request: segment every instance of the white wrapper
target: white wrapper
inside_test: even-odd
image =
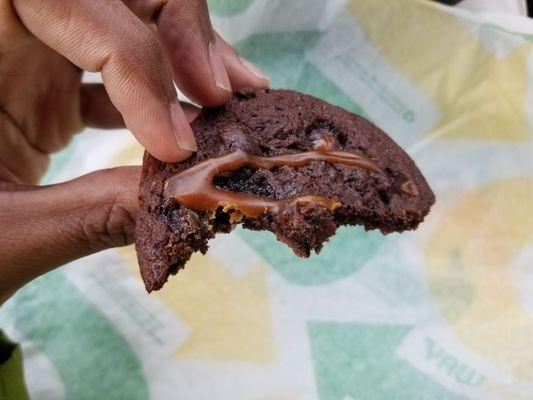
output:
[[[385,236],[357,228],[342,228],[318,256],[300,260],[269,234],[239,230],[214,240],[207,256],[194,256],[184,271],[172,278],[163,290],[148,296],[141,285],[133,247],[109,251],[77,261],[26,286],[0,310],[1,326],[23,345],[27,380],[33,399],[243,399],[266,400],[321,399],[533,399],[533,212],[533,160],[532,21],[523,18],[497,14],[473,14],[421,1],[393,0],[212,0],[210,4],[215,26],[240,52],[270,75],[273,87],[287,87],[307,92],[365,116],[387,131],[413,157],[436,193],[437,202],[426,221],[416,232]],[[56,158],[47,180],[56,182],[99,168],[140,162],[142,151],[127,132],[99,133],[92,131],[80,136]]]

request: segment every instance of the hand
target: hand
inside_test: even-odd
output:
[[[215,106],[225,102],[233,89],[267,87],[268,81],[255,67],[241,58],[212,30],[205,0],[0,0],[0,302],[31,279],[64,263],[102,249],[131,243],[140,168],[124,168],[96,172],[66,183],[44,187],[29,186],[37,183],[47,168],[50,154],[66,146],[74,133],[86,126],[106,128],[126,126],[149,152],[163,161],[181,161],[197,148],[186,114],[177,99],[173,80],[189,98],[203,106]],[[81,80],[82,70],[101,72],[104,85],[82,85]],[[188,109],[190,119],[195,111]]]

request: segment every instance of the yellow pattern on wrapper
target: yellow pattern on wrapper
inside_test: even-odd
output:
[[[186,268],[179,272],[177,277],[171,277],[163,290],[151,294],[159,299],[174,313],[182,319],[191,328],[191,335],[187,340],[173,355],[179,358],[207,359],[223,361],[242,361],[258,363],[274,362],[276,356],[273,341],[265,277],[266,267],[262,262],[252,267],[243,277],[236,277],[214,258],[208,255],[195,254],[188,262]],[[123,259],[128,262],[129,268],[134,274],[140,276],[134,248],[131,246],[123,250]]]
[[[421,256],[421,281],[427,280],[431,294],[423,305],[436,305],[440,332],[452,332],[457,341],[442,346],[457,355],[461,362],[478,367],[486,377],[476,398],[529,399],[532,391],[527,387],[533,376],[533,358],[528,351],[533,345],[533,318],[524,304],[519,285],[525,283],[513,281],[513,269],[523,249],[533,242],[533,215],[529,214],[528,205],[533,204],[533,179],[527,178],[528,172],[523,156],[517,157],[517,168],[511,167],[514,159],[508,149],[528,146],[529,134],[524,113],[528,88],[527,67],[531,45],[514,36],[500,55],[495,55],[468,25],[466,20],[415,1],[397,0],[351,0],[348,10],[369,41],[393,70],[411,83],[413,90],[422,94],[441,111],[440,118],[430,130],[424,129],[428,151],[435,154],[435,163],[441,158],[455,160],[457,146],[478,146],[468,162],[458,154],[459,166],[468,170],[476,167],[476,163],[491,162],[478,149],[491,151],[491,155],[501,168],[467,179],[460,176],[456,188],[449,192],[449,181],[443,180],[430,163],[421,164],[438,196],[438,203],[426,222],[412,240],[409,255]],[[245,361],[262,374],[264,365],[283,358],[283,351],[274,347],[274,337],[284,337],[284,328],[271,323],[270,309],[267,296],[279,296],[279,288],[265,286],[265,267],[260,264],[252,266],[244,277],[236,277],[212,253],[206,257],[194,256],[177,278],[173,276],[163,290],[152,295],[187,324],[192,336],[173,354],[176,360],[192,359],[213,369],[211,363]],[[306,310],[298,310],[305,320],[323,319],[344,320],[347,313],[354,321],[360,317],[341,307],[349,301],[328,300],[328,296],[340,298],[344,295],[333,287],[330,291],[318,287],[316,301],[335,305],[319,316]],[[370,282],[376,285],[393,279],[380,271],[378,259],[369,262],[368,271],[375,271]],[[122,149],[119,164],[139,160],[142,150],[136,145]],[[388,323],[412,320],[401,310],[388,310],[393,317]],[[420,362],[418,366],[428,380],[439,379],[435,370]],[[376,308],[373,297],[356,293],[351,303],[367,302]],[[133,249],[128,249],[130,269],[138,276],[138,269]],[[289,300],[299,304],[297,296],[316,289],[300,287]],[[294,388],[269,388],[266,393],[295,393]],[[449,387],[459,392],[466,386],[445,380]],[[348,368],[333,372],[341,376],[355,373]],[[222,363],[216,377],[224,376],[227,364]],[[268,400],[291,398],[286,396],[261,397],[257,399]],[[501,176],[522,176],[512,179],[494,181]],[[479,23],[469,22],[476,29],[484,29]],[[374,108],[386,107],[376,101]],[[393,83],[382,76],[385,85]],[[405,275],[405,281],[411,281],[413,276]],[[413,29],[420,22],[423,30]],[[525,271],[517,275],[525,280]],[[448,194],[454,199],[447,203]],[[508,379],[500,371],[509,373]]]
[[[143,147],[139,143],[135,141],[131,141],[123,146],[116,154],[116,162],[113,166],[137,166],[143,163],[143,156],[145,151]]]
[[[511,280],[510,268],[524,246],[533,243],[533,215],[530,208],[533,203],[533,178],[518,178],[502,181],[496,181],[467,193],[457,200],[448,212],[444,214],[441,222],[427,247],[427,262],[431,288],[441,312],[461,341],[485,357],[520,379],[533,379],[533,356],[526,349],[533,348],[533,316],[527,313],[521,304],[517,289]],[[457,289],[460,284],[473,295],[462,300],[450,296],[451,289]]]
[[[179,273],[179,277],[170,277],[164,289],[153,294],[165,303],[169,309],[185,321],[191,329],[191,335],[184,345],[176,351],[175,357],[210,359],[224,361],[244,361],[260,363],[275,361],[275,351],[271,332],[269,308],[266,289],[266,266],[262,263],[255,265],[244,277],[236,277],[213,257],[196,254],[187,263],[187,267]],[[118,153],[117,158],[122,164],[129,164],[142,157],[143,149],[135,143],[130,146],[126,146]],[[134,248],[130,246],[122,251],[123,258],[132,272],[140,277]]]
[[[426,136],[445,139],[459,139],[521,141],[529,139],[528,130],[524,116],[527,84],[526,62],[531,46],[527,44],[517,47],[501,60],[489,52],[467,26],[454,16],[436,8],[409,6],[412,0],[375,0],[371,1],[351,1],[347,7],[371,43],[394,67],[413,83],[441,109],[442,117]],[[423,27],[432,24],[436,29],[406,29],[406,24],[421,25],[420,21],[424,21]],[[472,65],[476,65],[476,73],[472,74]]]
[[[266,290],[265,273],[266,269],[263,264],[257,265],[242,278],[235,277],[212,257],[195,255],[187,264],[187,268],[180,273],[180,279],[169,280],[165,289],[157,295],[191,327],[191,338],[174,354],[179,357],[202,358],[229,361],[246,361],[259,363],[272,362],[276,356],[271,333],[269,309]]]

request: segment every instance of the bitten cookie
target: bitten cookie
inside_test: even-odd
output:
[[[142,278],[148,291],[160,289],[170,276],[182,268],[195,251],[207,252],[209,240],[219,232],[229,232],[234,225],[240,223],[247,229],[271,231],[299,256],[308,257],[311,251],[318,252],[340,225],[363,225],[367,230],[378,229],[384,233],[415,229],[427,214],[435,199],[426,181],[410,157],[380,129],[363,118],[308,95],[288,90],[268,90],[235,94],[224,106],[202,110],[192,125],[198,144],[198,151],[184,162],[171,164],[159,161],[145,153],[139,196],[140,208],[136,222],[136,246]]]

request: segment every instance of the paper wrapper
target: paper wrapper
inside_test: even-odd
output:
[[[213,241],[207,256],[198,255],[160,291],[147,296],[140,281],[134,247],[108,251],[78,261],[31,283],[10,300],[0,311],[1,326],[23,345],[27,382],[33,399],[251,399],[255,400],[348,399],[533,399],[533,150],[532,21],[495,15],[476,15],[423,2],[402,0],[321,1],[317,0],[230,0],[209,2],[215,26],[243,54],[272,77],[272,86],[299,89],[366,116],[390,134],[415,160],[436,193],[437,201],[425,223],[415,232],[385,236],[357,228],[342,228],[318,256],[300,260],[268,233],[255,233],[238,229]],[[99,133],[92,131],[78,137],[68,149],[56,157],[47,181],[60,181],[101,167],[139,163],[142,151],[127,132]]]

